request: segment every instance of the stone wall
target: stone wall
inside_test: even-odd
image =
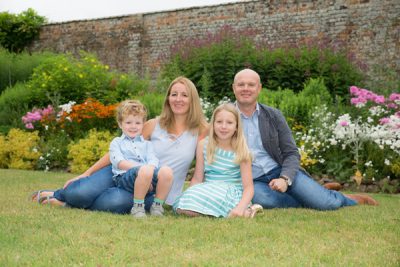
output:
[[[266,0],[264,1],[244,1],[220,5],[141,14],[92,20],[76,21],[46,25],[42,28],[40,37],[31,47],[32,51],[49,50],[59,52],[68,52],[76,53],[80,50],[90,51],[98,55],[102,62],[123,71],[135,72],[142,75],[148,71],[155,77],[159,71],[164,57],[169,55],[170,47],[177,42],[189,37],[199,37],[218,30],[227,25],[235,29],[254,29],[256,40],[266,40],[266,44],[274,47],[284,44],[299,44],[326,39],[343,45],[352,52],[360,60],[369,66],[384,65],[396,70],[400,74],[400,0],[292,0],[282,1]]]

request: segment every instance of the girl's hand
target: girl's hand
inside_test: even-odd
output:
[[[273,179],[269,184],[270,188],[273,190],[283,193],[287,191],[288,185],[286,180],[282,178],[277,178],[279,179]]]
[[[235,207],[235,208],[231,210],[228,216],[228,218],[240,217],[244,217],[246,208],[242,209],[244,208]]]

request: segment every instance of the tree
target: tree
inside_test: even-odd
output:
[[[8,51],[18,53],[20,52],[34,40],[39,34],[40,28],[43,24],[47,22],[46,18],[38,15],[33,9],[29,9],[17,15],[6,12],[0,12],[0,45],[7,49]]]

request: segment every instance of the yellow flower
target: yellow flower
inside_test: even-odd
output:
[[[107,70],[110,68],[108,67],[110,66],[106,65],[103,67]]]
[[[82,74],[77,75],[80,77],[78,78],[83,78],[85,76]]]
[[[66,68],[65,66],[64,71],[67,72],[68,70],[67,66]]]

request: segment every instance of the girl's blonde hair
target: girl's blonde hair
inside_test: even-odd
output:
[[[186,124],[189,130],[197,132],[205,130],[207,127],[207,123],[203,114],[197,89],[193,83],[185,77],[181,76],[172,81],[169,86],[166,95],[162,111],[159,118],[160,127],[169,131],[174,127],[175,119],[174,114],[172,111],[169,101],[169,97],[171,93],[171,89],[175,84],[180,83],[184,85],[187,91],[189,99],[189,110],[186,119]]]
[[[218,144],[217,137],[214,130],[214,125],[215,119],[218,113],[224,110],[230,112],[234,115],[237,124],[236,126],[236,130],[233,136],[232,135],[231,143],[233,150],[236,154],[235,163],[241,164],[239,163],[246,161],[251,161],[252,159],[251,153],[247,145],[243,132],[241,120],[237,108],[232,104],[228,103],[224,103],[216,108],[213,113],[210,124],[210,129],[207,147],[206,152],[207,150],[206,157],[207,161],[210,165],[213,162],[214,158],[215,151]]]
[[[138,116],[142,116],[143,118],[143,122],[147,121],[146,120],[147,115],[147,111],[145,107],[140,101],[136,100],[125,100],[118,105],[116,112],[116,119],[119,125],[120,124],[121,124],[124,119],[128,116],[131,115]]]

